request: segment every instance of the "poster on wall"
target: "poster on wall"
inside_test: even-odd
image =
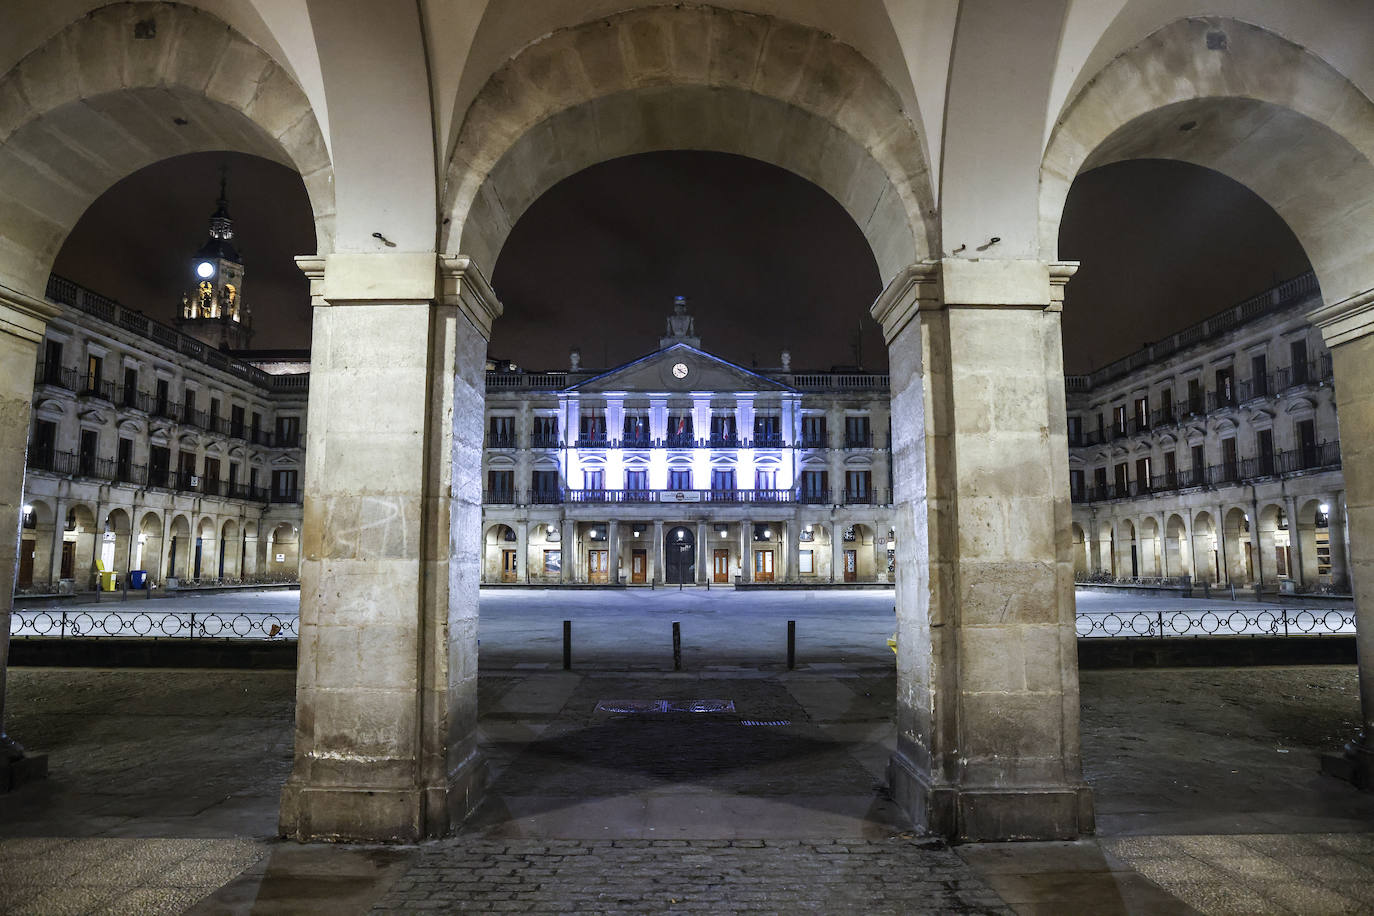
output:
[[[810,550],[801,550],[799,553],[799,572],[803,575],[815,574],[814,563],[814,551]]]
[[[544,550],[544,570],[545,574],[555,575],[561,573],[561,549]]]

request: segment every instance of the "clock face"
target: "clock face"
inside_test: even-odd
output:
[[[672,372],[675,377],[679,379],[685,379],[689,371],[685,363],[678,362],[672,368]]]
[[[202,278],[209,278],[214,274],[215,270],[213,263],[206,261],[202,261],[196,265],[195,271],[198,276]]]

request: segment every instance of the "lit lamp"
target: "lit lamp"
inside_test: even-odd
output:
[[[209,261],[201,261],[196,266],[195,271],[197,276],[202,279],[208,279],[213,276],[215,272],[215,268],[213,263]]]

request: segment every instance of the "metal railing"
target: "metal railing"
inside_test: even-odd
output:
[[[121,608],[109,610],[16,609],[11,615],[11,637],[27,636],[60,638],[93,637],[205,638],[279,640],[298,638],[299,617],[267,612],[240,611],[236,612],[190,612],[180,611],[154,612]]]
[[[890,490],[857,490],[829,489],[818,491],[795,488],[781,489],[620,489],[602,488],[561,488],[556,490],[483,490],[483,502],[489,505],[548,505],[564,503],[587,504],[645,504],[668,503],[757,504],[876,505],[891,505],[892,495]]]
[[[187,471],[162,468],[150,468],[146,465],[64,451],[30,451],[26,465],[29,469],[67,477],[76,477],[143,488],[156,488],[258,502],[283,503],[299,503],[302,497],[299,489],[275,491],[262,487],[225,479],[198,476]]]
[[[1152,477],[1148,481],[1129,480],[1123,485],[1111,483],[1073,490],[1070,495],[1075,502],[1097,502],[1136,498],[1194,488],[1225,486],[1273,477],[1281,477],[1311,472],[1339,469],[1341,464],[1339,441],[1322,443],[1308,448],[1292,449],[1205,467],[1181,470]]]
[[[1212,610],[1194,609],[1077,612],[1076,617],[1076,633],[1079,638],[1149,638],[1158,639],[1209,636],[1264,636],[1353,635],[1355,631],[1354,610],[1268,607],[1260,609]]]

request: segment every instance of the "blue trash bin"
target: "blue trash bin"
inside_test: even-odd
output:
[[[129,575],[130,588],[135,589],[145,589],[147,580],[147,572],[143,570],[132,570]]]

